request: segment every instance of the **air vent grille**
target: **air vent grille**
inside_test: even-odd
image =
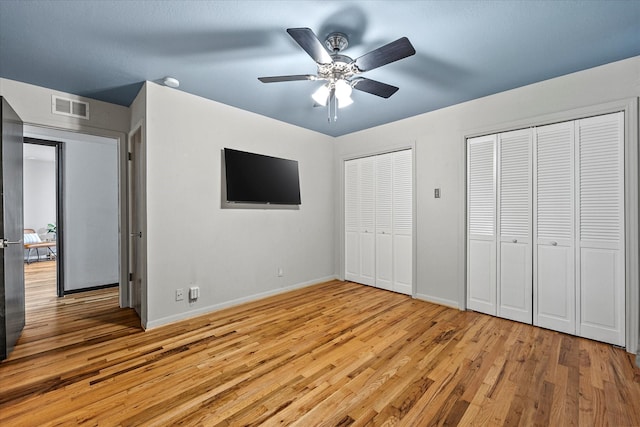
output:
[[[65,98],[52,95],[52,113],[55,114],[85,119],[89,119],[89,103]]]

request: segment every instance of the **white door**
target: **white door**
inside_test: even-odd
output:
[[[533,299],[532,280],[532,215],[532,129],[526,129],[498,134],[498,183],[497,214],[498,241],[497,252],[498,265],[497,272],[498,305],[497,316],[526,323],[532,324],[532,303]]]
[[[363,158],[346,161],[344,165],[345,169],[344,188],[345,201],[345,279],[368,285],[375,285],[375,196],[375,167],[374,158]]]
[[[625,277],[624,216],[624,163],[623,112],[576,121],[577,154],[576,159],[577,227],[578,231],[577,274],[579,310],[577,335],[622,346],[625,346]]]
[[[359,234],[360,269],[360,278],[359,283],[375,286],[375,179],[375,157],[367,157],[359,160],[360,169],[359,198],[360,221]]]
[[[574,268],[575,264],[574,245],[574,123],[569,122],[535,128],[534,174],[534,325],[572,334],[576,333],[575,310],[575,291]]]
[[[344,166],[345,222],[345,279],[409,295],[413,293],[413,170],[412,149],[346,161]]]
[[[359,160],[352,160],[344,162],[344,187],[345,225],[345,279],[358,282],[360,279],[360,245],[359,230],[360,226],[359,222]]]
[[[129,259],[130,287],[130,304],[142,320],[146,314],[142,314],[142,293],[144,269],[144,259],[143,236],[142,231],[144,206],[143,201],[144,169],[142,141],[142,131],[139,127],[130,138],[129,145],[128,192],[129,196],[128,205],[129,227]]]
[[[491,315],[496,315],[496,179],[496,135],[472,138],[467,141],[467,257],[468,262],[467,271],[467,304],[468,308]]]
[[[413,167],[413,150],[404,150],[392,153],[393,171],[392,185],[393,203],[393,291],[411,296],[413,285]]]
[[[375,283],[377,287],[388,290],[392,290],[392,284],[394,276],[393,263],[393,245],[392,230],[393,208],[392,162],[393,158],[392,153],[386,154],[375,156],[376,170],[376,279]]]

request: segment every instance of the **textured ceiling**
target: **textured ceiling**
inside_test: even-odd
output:
[[[130,104],[145,80],[160,82],[167,75],[181,80],[180,90],[333,136],[357,131],[491,94],[640,54],[640,1],[204,1],[22,1],[0,0],[0,76],[126,106]],[[416,55],[363,74],[367,77],[401,88],[389,100],[354,90],[354,104],[339,111],[338,122],[327,123],[327,110],[313,107],[311,95],[321,82],[305,81],[264,84],[256,79],[260,76],[316,73],[315,63],[285,32],[290,27],[310,27],[321,39],[334,30],[348,34],[350,45],[343,53],[353,58],[406,35],[417,51]]]

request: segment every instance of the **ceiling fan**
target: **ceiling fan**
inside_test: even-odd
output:
[[[354,59],[339,53],[348,46],[348,37],[343,33],[336,32],[329,34],[323,44],[310,28],[290,28],[286,31],[307,53],[317,63],[318,69],[317,74],[289,75],[257,78],[262,82],[267,83],[306,80],[314,81],[318,80],[327,81],[312,96],[318,105],[327,107],[329,121],[331,121],[331,108],[333,103],[334,115],[334,122],[337,118],[337,108],[343,108],[353,103],[351,96],[352,88],[385,98],[392,96],[399,88],[388,84],[358,76],[362,73],[399,60],[415,54],[415,49],[407,38],[403,37]]]

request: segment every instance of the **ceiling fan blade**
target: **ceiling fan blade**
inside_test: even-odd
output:
[[[354,63],[357,68],[360,72],[365,72],[410,56],[415,54],[416,52],[410,41],[405,36],[397,40],[372,51],[356,59]]]
[[[353,81],[354,83],[353,88],[358,90],[382,97],[387,99],[399,90],[399,88],[388,84],[365,78],[358,78]]]
[[[321,64],[328,64],[332,63],[332,59],[329,53],[324,46],[311,29],[307,28],[290,28],[286,30],[292,38],[307,52],[316,63]]]
[[[317,76],[308,74],[304,75],[291,75],[283,76],[261,77],[257,78],[264,83],[283,82],[289,81],[312,80],[316,80]]]

